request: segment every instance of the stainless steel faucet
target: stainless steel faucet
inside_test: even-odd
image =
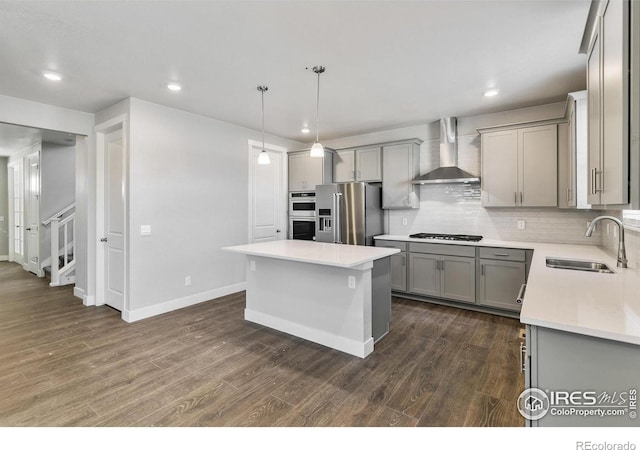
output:
[[[598,216],[589,225],[585,234],[586,237],[590,237],[595,227],[598,222],[604,219],[608,219],[616,223],[619,229],[619,239],[618,246],[617,263],[617,267],[622,268],[627,268],[627,262],[624,237],[624,226],[622,222],[617,218],[612,216]]]

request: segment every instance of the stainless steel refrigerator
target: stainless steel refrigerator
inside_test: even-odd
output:
[[[316,186],[316,242],[329,242],[356,245],[373,245],[373,236],[383,234],[383,212],[381,208],[381,188],[367,183],[355,182],[320,185]]]

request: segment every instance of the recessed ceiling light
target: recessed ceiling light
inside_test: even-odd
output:
[[[497,89],[491,89],[486,91],[485,90],[484,95],[485,97],[489,97],[496,96],[499,92],[499,90]]]
[[[174,83],[169,83],[167,86],[168,89],[172,91],[180,91],[182,90],[182,86],[180,84]]]
[[[60,81],[62,80],[62,76],[60,74],[53,72],[44,72],[43,75],[46,79],[53,81]]]
[[[306,126],[304,126],[301,130],[302,133],[309,133],[310,131],[310,129]]]

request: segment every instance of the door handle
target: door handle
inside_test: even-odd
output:
[[[278,229],[277,228],[276,233],[280,233],[281,231],[282,230]]]
[[[107,240],[107,239],[108,238],[104,237],[100,239],[100,242],[105,242],[106,244]]]
[[[33,230],[29,227],[30,228],[26,228],[26,231],[30,231]]]

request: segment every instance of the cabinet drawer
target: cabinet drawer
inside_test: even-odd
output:
[[[407,243],[402,241],[379,240],[378,240],[375,240],[375,246],[378,247],[384,247],[400,249],[402,251],[406,251],[407,249]]]
[[[471,257],[475,257],[475,247],[473,246],[440,244],[428,243],[421,243],[409,242],[409,251],[416,253],[426,253],[442,255],[460,256]]]
[[[526,251],[521,249],[499,248],[495,248],[481,247],[479,255],[481,258],[514,261],[525,262],[525,257]]]

